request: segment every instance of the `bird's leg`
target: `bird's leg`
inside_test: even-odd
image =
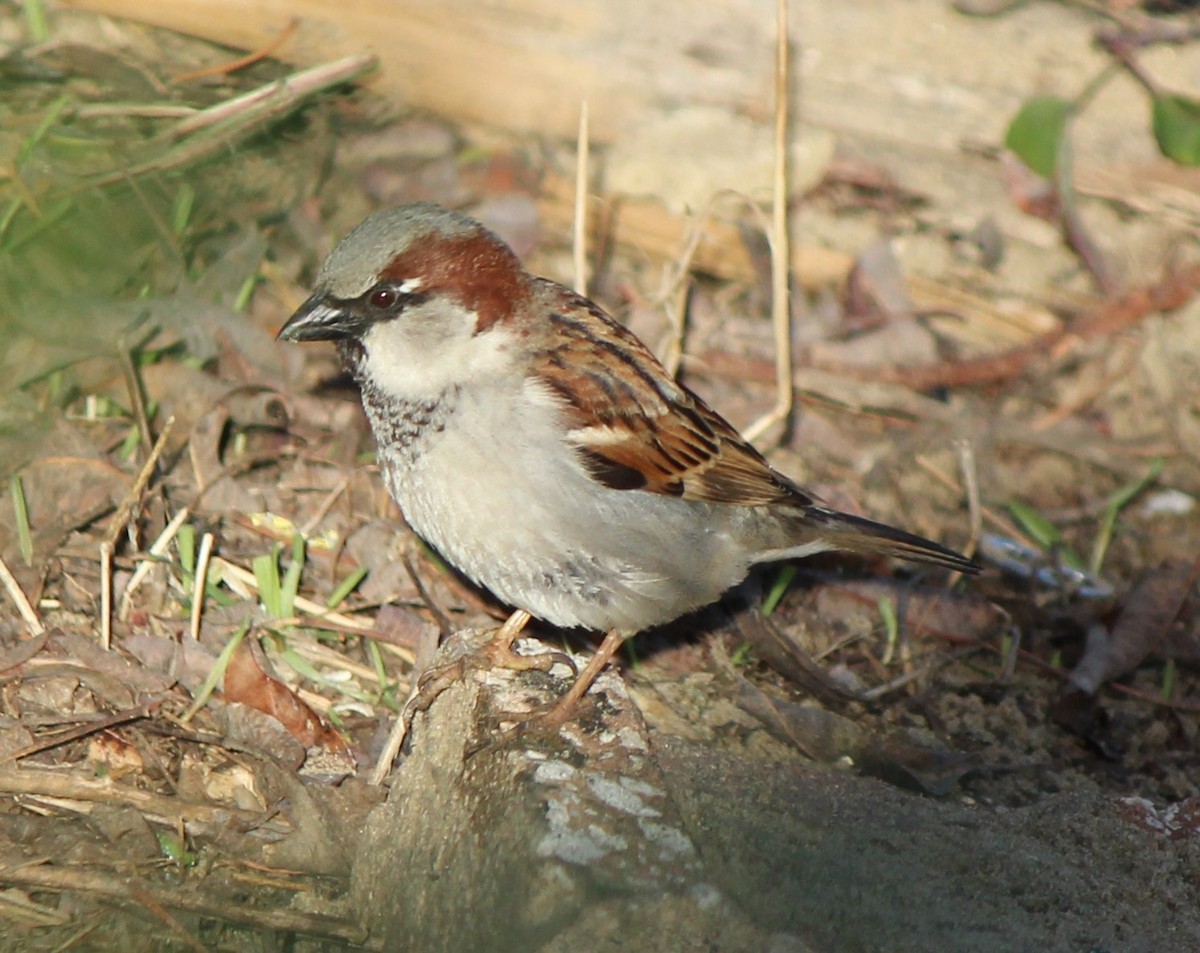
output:
[[[613,629],[607,632],[601,644],[583,669],[577,672],[575,680],[566,693],[551,706],[530,712],[512,712],[499,714],[496,719],[498,723],[508,722],[513,726],[473,748],[472,753],[492,744],[508,744],[533,734],[546,733],[557,734],[558,730],[574,716],[577,705],[626,639],[633,633]]]
[[[530,719],[542,726],[553,728],[561,726],[571,718],[578,703],[590,688],[595,680],[631,633],[613,629],[609,631],[593,656],[579,673],[569,690],[547,711]]]
[[[530,620],[530,615],[526,610],[515,609],[496,632],[494,636],[480,651],[496,659],[522,659],[513,650],[512,646]]]

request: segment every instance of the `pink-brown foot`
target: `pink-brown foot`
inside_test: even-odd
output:
[[[442,692],[471,673],[505,669],[517,671],[548,671],[555,664],[561,662],[576,670],[573,660],[565,653],[553,651],[531,655],[518,654],[513,648],[513,644],[529,619],[528,613],[518,610],[497,630],[495,636],[477,650],[469,652],[451,662],[428,670],[420,676],[415,694],[406,708],[406,715],[426,710]]]
[[[626,632],[610,631],[583,670],[578,672],[575,680],[566,693],[551,706],[528,713],[502,715],[499,720],[516,722],[515,727],[504,733],[502,739],[521,736],[531,733],[545,733],[556,734],[561,727],[576,716],[579,704],[596,679],[619,649],[627,636]]]

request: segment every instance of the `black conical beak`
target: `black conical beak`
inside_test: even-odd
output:
[[[360,337],[365,328],[365,322],[351,303],[332,298],[325,291],[318,291],[311,295],[284,324],[277,336],[280,340],[297,342],[324,340],[338,340]]]

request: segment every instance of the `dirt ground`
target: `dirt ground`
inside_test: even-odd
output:
[[[420,198],[471,211],[510,242],[533,271],[571,284],[574,143],[397,102],[364,85],[361,64],[337,64],[293,101],[274,82],[294,70],[275,59],[203,73],[242,54],[129,21],[52,9],[43,43],[32,20],[4,7],[0,200],[0,454],[10,498],[0,504],[0,880],[0,948],[15,950],[633,949],[819,951],[1187,951],[1200,949],[1200,511],[1200,270],[1195,243],[1200,176],[1157,154],[1146,88],[1119,68],[1072,125],[1073,201],[1068,209],[1002,149],[1007,122],[1032,94],[1077,95],[1110,61],[1093,39],[1114,21],[1076,7],[1033,3],[989,19],[926,0],[796,10],[792,345],[798,390],[792,423],[759,439],[773,464],[828,501],[974,552],[986,570],[971,580],[835,555],[763,570],[716,606],[631,641],[615,679],[562,738],[512,745],[493,730],[506,702],[561,690],[563,679],[469,680],[420,716],[384,785],[371,779],[413,681],[451,634],[496,624],[506,609],[464,582],[410,532],[382,488],[356,392],[329,350],[274,341],[334,241],[371,209]],[[754,190],[770,146],[724,149],[767,130],[771,102],[719,108],[701,94],[592,149],[590,294],[678,366],[681,379],[742,428],[771,407],[775,371],[765,217],[729,195],[695,215],[721,189]],[[1188,91],[1200,54],[1183,42],[1148,48],[1137,62],[1154,83]],[[772,25],[754,22],[692,56],[719,73]],[[587,653],[595,639],[534,625],[542,646]]]

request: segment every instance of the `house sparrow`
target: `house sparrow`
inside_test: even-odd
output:
[[[555,282],[530,275],[504,241],[467,216],[425,202],[373,213],[340,242],[319,271],[314,292],[279,331],[287,341],[335,340],[344,365],[358,382],[387,488],[412,528],[467,577],[518,609],[491,644],[490,658],[522,667],[510,647],[530,614],[555,625],[605,631],[607,638],[553,711],[564,719],[625,638],[715,601],[759,563],[835,550],[880,553],[975,573],[978,564],[946,547],[889,526],[826,508],[771,466],[728,422],[670,376],[643,343],[596,304]]]

